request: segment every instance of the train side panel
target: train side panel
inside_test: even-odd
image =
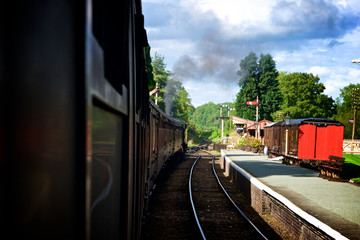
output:
[[[156,179],[160,172],[163,166],[170,158],[183,152],[184,140],[183,136],[185,129],[185,124],[177,120],[165,115],[154,103],[150,102],[151,113],[150,122],[149,151],[150,159],[147,163],[146,188],[145,198],[148,199],[151,192],[153,190]]]
[[[301,159],[314,159],[315,155],[316,131],[316,126],[314,125],[307,124],[305,125],[300,125],[299,128],[298,152],[298,158]]]
[[[337,126],[331,125],[329,126],[317,126],[316,137],[316,155],[315,159],[318,160],[322,160],[327,161],[329,157],[329,155],[333,155],[335,156],[342,157],[343,130],[345,128],[342,126]]]
[[[315,155],[314,159],[317,160],[324,160],[326,161],[328,159],[331,145],[329,146],[330,141],[331,143],[329,127],[321,126],[316,126]]]

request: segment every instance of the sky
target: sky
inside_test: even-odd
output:
[[[340,89],[352,83],[360,83],[360,66],[350,61],[360,58],[360,7],[359,0],[143,0],[142,2],[147,34],[152,56],[156,53],[164,56],[167,69],[172,72],[175,80],[181,81],[190,96],[192,104],[196,107],[211,101],[215,103],[234,102],[240,89],[238,85],[239,77],[236,73],[240,70],[239,63],[244,58],[252,51],[258,55],[270,53],[273,57],[278,71],[312,73],[319,76],[320,80],[326,87],[324,93],[335,99],[339,97]]]

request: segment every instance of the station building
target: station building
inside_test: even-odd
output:
[[[264,136],[264,127],[269,124],[274,123],[270,121],[265,119],[258,122],[257,122],[250,120],[241,118],[234,116],[232,116],[232,121],[235,126],[236,131],[239,133],[246,133],[250,136],[252,136],[258,139],[263,138]]]

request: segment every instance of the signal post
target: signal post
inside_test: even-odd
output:
[[[260,129],[258,119],[258,108],[259,102],[258,95],[256,101],[248,101],[247,100],[246,105],[256,105],[256,120],[255,124],[256,128],[255,134],[255,138],[258,139],[260,138]]]

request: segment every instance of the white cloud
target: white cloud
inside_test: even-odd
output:
[[[335,99],[340,96],[338,95],[340,94],[339,90],[347,86],[352,83],[355,84],[360,83],[360,67],[359,69],[349,68],[339,68],[338,70],[330,72],[329,76],[325,80],[324,84],[326,87],[324,93],[333,97],[333,99]]]
[[[313,66],[306,72],[313,73],[313,75],[328,75],[330,73],[330,69],[326,68],[328,67]]]
[[[226,85],[219,85],[215,83],[207,83],[209,84],[203,83],[192,82],[185,84],[185,88],[191,96],[192,104],[197,107],[211,101],[215,103],[233,102],[236,98],[236,95],[238,91],[237,87]]]
[[[326,87],[325,93],[336,98],[339,93],[339,89],[351,83],[359,83],[360,66],[356,66],[349,61],[360,57],[360,5],[357,0],[299,0],[295,1],[287,0],[256,0],[250,1],[226,0],[143,0],[145,22],[152,53],[158,52],[164,56],[169,70],[176,71],[176,75],[181,78],[192,99],[194,105],[198,106],[210,101],[217,103],[234,100],[239,88],[237,84],[238,78],[236,73],[239,69],[239,62],[251,51],[262,53],[270,53],[276,62],[279,71],[296,72],[311,72],[319,76],[321,81]]]
[[[202,11],[213,11],[220,19],[228,24],[234,24],[232,25],[251,23],[253,24],[264,23],[268,20],[270,14],[271,8],[274,4],[274,2],[263,0],[242,1],[236,0],[221,0],[223,1],[216,0],[212,0],[198,1],[194,0],[195,4],[197,3],[199,7]]]

